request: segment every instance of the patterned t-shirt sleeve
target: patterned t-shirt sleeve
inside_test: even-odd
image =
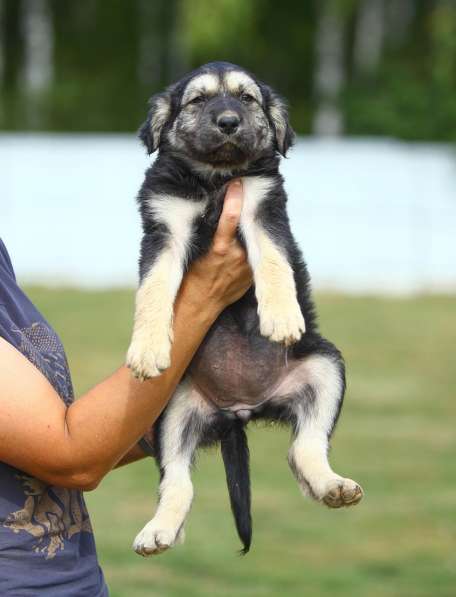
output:
[[[46,377],[64,402],[68,405],[74,400],[73,388],[69,369],[65,353],[61,341],[56,333],[18,285],[15,276],[11,261],[4,244],[0,240],[0,335],[10,343],[29,359]]]

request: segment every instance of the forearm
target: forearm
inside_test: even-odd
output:
[[[127,367],[121,368],[70,406],[66,407],[43,374],[9,343],[0,337],[0,460],[50,484],[87,490],[95,487],[104,475],[126,457],[143,434],[152,426],[174,391],[198,346],[222,307],[216,307],[216,302],[206,301],[204,307],[199,306],[201,293],[187,293],[183,281],[184,292],[180,294],[175,304],[174,341],[171,356],[171,366],[160,376],[141,383],[134,379]]]
[[[139,461],[151,455],[145,453],[139,444],[135,444],[121,459],[115,466],[114,468],[120,468],[126,465]]]
[[[207,305],[202,309],[186,300],[185,292],[176,300],[174,326],[174,339],[171,357],[171,366],[159,376],[143,382],[136,380],[125,366],[121,367],[115,373],[92,389],[66,410],[64,444],[75,475],[86,486],[94,485],[124,457],[156,420],[170,398],[190,362],[192,357],[218,313],[216,305]]]

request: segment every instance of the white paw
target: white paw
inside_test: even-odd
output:
[[[267,305],[259,303],[260,332],[264,336],[275,342],[279,342],[288,345],[293,344],[299,340],[305,331],[305,322],[298,303],[293,296],[293,300],[285,301],[268,301]]]
[[[131,369],[134,376],[142,381],[149,378],[158,376],[166,369],[170,366],[171,341],[168,332],[165,332],[159,336],[157,333],[140,336],[134,335],[127,354],[126,364]]]
[[[145,557],[152,555],[157,555],[163,552],[177,544],[182,544],[185,539],[185,532],[182,526],[180,530],[164,528],[159,521],[152,519],[138,534],[135,539],[133,544],[133,548],[136,553]]]
[[[355,505],[360,502],[364,494],[360,485],[351,479],[336,476],[320,486],[315,493],[317,498],[331,508],[339,508],[345,506],[350,506]]]

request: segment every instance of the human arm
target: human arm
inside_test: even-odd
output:
[[[115,466],[114,469],[120,468],[129,464],[131,464],[152,455],[153,454],[146,453],[143,448],[139,443],[136,443],[120,460]]]
[[[67,408],[46,379],[24,356],[4,340],[0,338],[0,460],[54,485],[86,489],[93,489],[105,474],[121,461],[153,423],[166,405],[200,343],[219,313],[229,304],[240,298],[251,284],[251,275],[244,252],[234,239],[242,202],[241,191],[232,187],[228,193],[213,245],[209,253],[194,264],[184,279],[175,304],[174,323],[174,340],[171,356],[171,366],[158,377],[141,382],[133,378],[129,370],[123,366]]]

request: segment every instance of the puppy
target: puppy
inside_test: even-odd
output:
[[[250,420],[278,421],[290,425],[293,439],[287,459],[303,493],[334,508],[358,503],[363,495],[360,485],[335,473],[327,462],[328,443],[341,409],[345,387],[344,362],[338,349],[318,332],[306,266],[291,233],[286,210],[287,199],[279,169],[280,155],[285,156],[294,139],[284,101],[270,88],[243,69],[230,63],[216,62],[202,66],[150,100],[150,112],[139,134],[149,153],[159,150],[158,157],[147,171],[138,198],[144,231],[140,260],[140,285],[137,292],[134,328],[126,363],[140,380],[158,375],[170,365],[173,304],[183,276],[190,263],[208,250],[221,211],[227,183],[234,178],[242,178],[244,197],[238,237],[246,249],[255,284],[240,300],[226,309],[213,325],[196,354],[183,379],[155,427],[155,448],[161,476],[158,506],[154,517],[135,538],[134,550],[141,555],[158,554],[183,540],[185,520],[191,507],[193,492],[190,471],[196,448],[220,442],[235,523],[246,554],[251,544],[249,457],[245,427]]]

